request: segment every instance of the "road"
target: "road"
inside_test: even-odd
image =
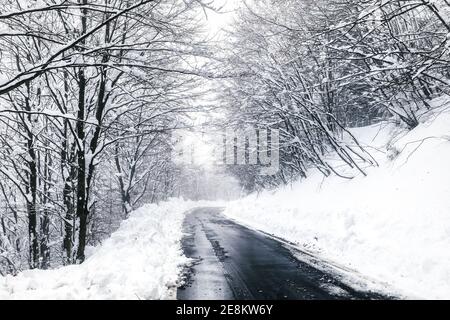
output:
[[[183,249],[186,256],[193,259],[194,263],[185,272],[186,283],[177,290],[177,299],[184,300],[206,300],[213,299],[224,300],[309,299],[384,299],[382,295],[371,292],[363,292],[356,290],[341,282],[336,274],[325,272],[308,263],[295,258],[292,251],[285,244],[257,231],[251,230],[228,219],[222,215],[220,208],[198,208],[187,215],[184,226],[186,234],[183,240]]]

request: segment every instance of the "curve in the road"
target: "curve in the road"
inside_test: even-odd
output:
[[[188,214],[185,221],[185,229],[186,235],[183,240],[183,249],[186,256],[193,259],[193,263],[187,268],[184,285],[178,289],[177,298],[183,300],[192,300],[213,299],[224,300],[245,299],[250,300],[273,299],[383,299],[388,297],[372,292],[361,292],[343,283],[334,275],[320,270],[310,264],[300,261],[294,257],[292,253],[283,243],[254,230],[249,229],[222,216],[220,208],[199,208]]]

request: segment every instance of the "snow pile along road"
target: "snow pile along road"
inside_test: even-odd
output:
[[[94,249],[93,253],[83,264],[64,267],[54,270],[31,270],[22,272],[15,277],[11,276],[0,277],[0,299],[164,299],[173,298],[174,291],[182,266],[188,258],[183,257],[180,242],[182,235],[182,224],[185,212],[198,204],[174,199],[168,202],[157,205],[146,205],[132,213],[129,219],[123,222],[120,228],[100,246]]]
[[[418,127],[411,131],[395,129],[393,125],[381,124],[351,130],[357,137],[379,161],[379,167],[367,168],[368,177],[358,176],[351,181],[333,177],[325,179],[317,172],[311,172],[308,178],[274,193],[266,192],[230,203],[225,211],[226,215],[256,228],[293,242],[325,258],[354,269],[365,275],[388,283],[397,288],[409,298],[450,298],[450,121],[449,102],[436,99],[435,104],[443,106],[438,111],[427,116]]]

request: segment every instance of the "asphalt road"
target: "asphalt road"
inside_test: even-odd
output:
[[[335,274],[324,272],[312,265],[295,258],[292,252],[281,242],[259,232],[249,229],[230,220],[223,216],[220,208],[198,208],[188,215],[185,222],[185,229],[186,235],[183,240],[183,249],[187,257],[192,258],[194,262],[185,272],[185,284],[177,290],[177,299],[184,300],[204,300],[212,299],[225,300],[304,299],[382,299],[386,297],[373,292],[364,292],[358,291],[341,282]]]

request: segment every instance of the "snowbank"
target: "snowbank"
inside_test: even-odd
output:
[[[379,168],[367,168],[368,177],[359,176],[352,180],[345,180],[335,177],[324,179],[319,173],[311,172],[309,178],[274,193],[266,192],[230,203],[224,213],[237,220],[295,243],[325,258],[354,269],[365,275],[389,283],[411,298],[450,298],[450,112],[442,99],[434,103],[442,106],[439,111],[428,115],[418,127],[409,132],[396,129],[394,125],[381,124],[352,130],[379,162]]]
[[[182,222],[186,211],[199,204],[174,199],[169,202],[158,205],[147,205],[133,212],[128,220],[123,222],[119,229],[99,247],[95,248],[93,253],[83,264],[64,267],[54,270],[31,270],[22,272],[16,277],[8,276],[0,278],[0,299],[164,299],[173,298],[174,290],[182,266],[186,261],[182,254],[180,246],[180,240],[182,236]]]

